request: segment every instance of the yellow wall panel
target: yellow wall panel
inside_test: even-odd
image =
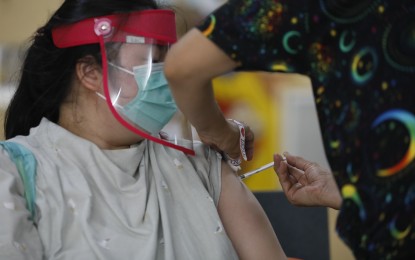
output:
[[[277,127],[279,119],[276,96],[272,90],[260,75],[253,73],[238,73],[214,79],[214,85],[215,95],[219,103],[227,118],[232,118],[246,123],[251,127],[255,134],[255,152],[253,161],[243,163],[241,172],[246,172],[254,169],[273,161],[273,154],[277,151],[279,142],[278,138],[280,135]],[[273,169],[271,168],[259,174],[253,176],[245,180],[246,184],[254,191],[274,191],[280,188],[278,181]]]

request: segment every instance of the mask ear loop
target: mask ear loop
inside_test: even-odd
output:
[[[104,40],[104,36],[110,36],[112,32],[111,20],[104,18],[102,19],[96,19],[95,22],[94,30],[99,39],[100,48],[101,52],[102,60],[103,75],[104,87],[104,93],[106,100],[111,112],[116,119],[125,127],[129,130],[138,135],[155,142],[175,149],[183,152],[190,155],[195,155],[195,151],[175,144],[162,139],[157,138],[145,132],[140,130],[133,126],[119,115],[112,104],[111,101],[108,85],[108,64]]]

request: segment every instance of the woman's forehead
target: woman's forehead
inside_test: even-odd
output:
[[[132,55],[141,55],[156,54],[159,52],[160,48],[159,46],[151,44],[138,44],[126,43],[121,46],[121,51],[120,49],[121,55],[123,55],[127,56]]]
[[[155,45],[149,44],[123,44],[120,48],[119,53],[118,55],[121,61],[127,61],[125,62],[131,61],[131,62],[152,59],[159,59],[159,58],[161,51],[160,47]]]
[[[146,55],[147,56],[150,52],[150,55],[153,51],[153,48],[151,44],[131,44],[125,43],[127,44],[122,44],[119,51],[119,55],[123,57],[140,56]]]

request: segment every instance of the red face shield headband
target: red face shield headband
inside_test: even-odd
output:
[[[54,44],[59,48],[65,48],[90,44],[99,44],[101,48],[102,64],[103,72],[104,92],[107,103],[114,117],[125,127],[131,131],[145,138],[161,144],[184,152],[192,155],[196,154],[193,150],[173,143],[151,135],[135,127],[119,115],[112,104],[108,86],[108,64],[105,45],[106,41],[126,43],[131,43],[146,44],[148,39],[152,39],[150,44],[165,45],[169,45],[177,41],[176,34],[175,14],[170,10],[166,10],[156,9],[133,12],[126,14],[118,14],[86,19],[69,25],[62,26],[52,29],[52,36]]]
[[[111,36],[115,28],[132,35],[156,39],[160,45],[176,43],[176,31],[175,16],[173,12],[168,10],[155,9],[157,10],[151,10],[139,11],[126,14],[120,14],[91,18],[87,19],[68,25],[62,26],[52,29],[52,35],[54,44],[59,48],[64,48],[89,44],[100,43],[100,36]],[[118,37],[114,40],[121,42],[127,42],[127,38]]]

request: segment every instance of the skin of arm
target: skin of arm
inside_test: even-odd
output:
[[[237,126],[228,122],[225,118],[215,99],[211,82],[213,78],[224,74],[233,70],[238,65],[230,57],[212,42],[208,39],[197,29],[191,29],[188,33],[183,36],[169,51],[165,59],[164,72],[170,86],[177,105],[190,122],[196,129],[201,140],[208,145],[212,145],[223,151],[227,152],[232,158],[238,158],[240,154],[239,145],[239,130]],[[252,159],[253,153],[253,144],[251,148],[246,148],[248,160]],[[247,144],[249,144],[249,138],[254,138],[249,136],[249,131],[247,131]]]
[[[235,173],[226,163],[222,162],[222,185],[218,208],[219,214],[225,229],[234,246],[241,260],[242,259],[257,259],[266,260],[287,259],[270,222],[263,209],[253,194],[238,177]]]
[[[316,163],[308,161],[301,157],[291,155],[285,151],[284,156],[277,154],[274,155],[274,169],[278,177],[285,194],[290,203],[297,206],[326,206],[337,210],[340,209],[342,202],[343,201],[333,175],[329,170],[322,167]]]

